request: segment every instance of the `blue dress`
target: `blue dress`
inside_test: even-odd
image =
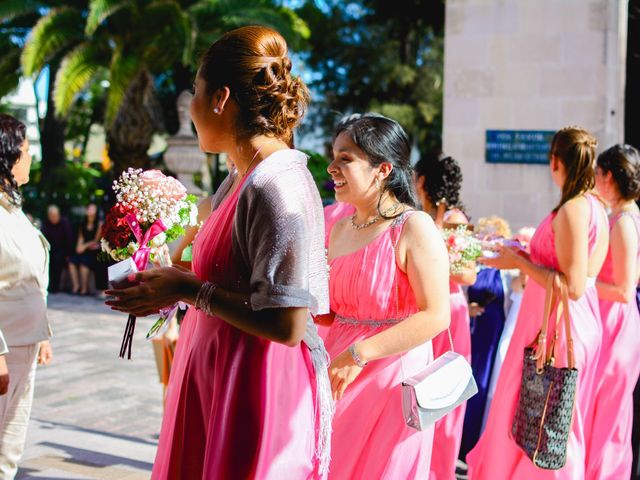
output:
[[[483,268],[478,273],[476,283],[468,288],[468,295],[469,303],[475,302],[484,307],[484,314],[470,319],[471,333],[471,365],[478,388],[478,394],[467,401],[467,407],[465,415],[461,447],[459,458],[464,459],[466,455],[476,444],[480,436],[485,407],[495,356],[506,318],[505,313],[505,293],[501,271],[493,268]]]

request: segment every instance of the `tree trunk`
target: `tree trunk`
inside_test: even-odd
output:
[[[42,174],[41,181],[43,182],[50,177],[52,173],[56,168],[64,166],[66,157],[64,149],[66,122],[56,115],[53,96],[55,77],[59,67],[59,62],[53,60],[49,65],[49,76],[47,98],[47,108],[44,120],[40,129],[40,140],[42,152]]]
[[[113,173],[116,178],[121,172],[130,167],[137,168],[149,168],[150,162],[148,151],[154,133],[162,129],[162,124],[160,106],[156,96],[153,79],[147,70],[141,70],[132,80],[124,96],[122,103],[114,120],[107,130],[107,137],[108,153],[114,167]]]

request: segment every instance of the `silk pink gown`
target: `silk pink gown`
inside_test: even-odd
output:
[[[593,424],[590,430],[588,454],[587,478],[613,480],[630,478],[632,466],[632,450],[631,439],[633,420],[633,392],[640,373],[640,350],[637,345],[640,334],[640,315],[636,301],[633,297],[627,304],[600,299],[599,303],[603,329],[603,339],[596,377],[597,391],[592,411],[589,417]],[[606,283],[613,283],[613,265],[610,249],[598,279]],[[638,234],[640,235],[640,217],[636,214],[629,214],[635,223]],[[621,215],[617,215],[609,220],[611,229]],[[638,254],[640,259],[640,248]]]
[[[545,288],[530,278],[525,288],[517,322],[500,374],[485,429],[476,445],[466,456],[471,480],[559,479],[576,480],[585,479],[586,450],[587,446],[586,427],[587,414],[594,400],[596,371],[602,337],[602,331],[595,279],[589,278],[584,295],[575,301],[569,301],[576,367],[578,371],[578,379],[575,406],[568,446],[566,466],[558,470],[546,470],[536,467],[512,438],[511,429],[520,390],[524,348],[534,340],[541,326],[545,299]],[[556,213],[551,213],[539,225],[531,241],[531,261],[548,268],[559,269],[555,247],[552,223]],[[588,245],[590,255],[596,244],[598,231],[604,227],[606,215],[602,206],[592,195],[586,195],[590,206]],[[556,359],[556,366],[566,366],[566,338],[563,334],[559,343],[559,353]]]
[[[466,406],[465,402],[436,423],[434,430],[434,440],[429,478],[431,480],[455,480],[455,471],[461,443]],[[470,362],[471,358],[471,339],[469,309],[467,300],[460,284],[450,281],[450,304],[451,314],[450,331],[455,352],[462,355]],[[432,340],[434,358],[437,358],[451,349],[448,333],[444,331]],[[446,211],[444,218],[445,222],[454,211],[462,213],[459,209]]]
[[[407,353],[369,362],[356,379],[345,391],[343,398],[337,402],[333,424],[332,457],[329,478],[342,480],[375,479],[424,479],[429,469],[433,436],[433,428],[420,432],[410,428],[404,422],[401,400],[401,383],[404,377],[413,375],[432,360],[431,341]],[[404,214],[389,228],[364,247],[352,253],[330,260],[330,293],[331,309],[337,315],[326,340],[326,346],[331,358],[335,358],[352,344],[372,336],[388,328],[417,311],[416,301],[407,277],[396,264],[394,245],[400,233],[403,220],[409,214]]]
[[[219,318],[209,316],[191,306],[184,319],[168,386],[166,405],[152,479],[182,480],[271,479],[321,479],[319,462],[315,454],[318,425],[315,414],[318,409],[316,377],[311,352],[305,343],[290,347],[245,333]],[[240,273],[232,251],[232,233],[238,198],[242,188],[238,188],[214,210],[197,235],[193,250],[193,268],[198,277],[234,291],[250,291],[245,275]],[[281,153],[277,159],[265,159],[254,170],[263,169],[263,164],[286,160]],[[318,197],[319,228],[322,228],[321,207]],[[318,242],[322,245],[323,231],[318,233]]]

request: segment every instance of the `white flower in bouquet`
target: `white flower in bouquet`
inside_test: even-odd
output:
[[[150,241],[150,245],[153,247],[159,247],[165,244],[166,242],[166,234],[163,232],[161,232]]]

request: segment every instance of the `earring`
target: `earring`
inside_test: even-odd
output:
[[[375,188],[379,190],[380,190],[381,186],[380,181],[377,177],[375,180]]]
[[[217,107],[216,106],[213,110],[214,113],[216,114],[220,114],[220,109]]]

